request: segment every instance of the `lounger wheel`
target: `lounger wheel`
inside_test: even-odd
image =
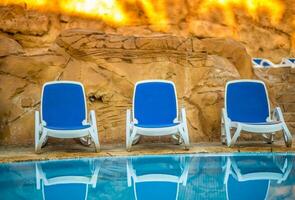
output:
[[[79,138],[80,143],[85,146],[90,146],[92,142],[91,137],[87,136]]]
[[[273,144],[274,142],[274,134],[276,133],[272,133],[268,134],[263,134],[263,136],[266,140],[266,143],[269,144]]]
[[[183,139],[182,138],[179,134],[174,134],[176,135],[172,135],[172,138],[174,142],[174,144],[179,145],[181,145],[183,143]]]
[[[132,143],[132,145],[134,145],[138,143],[139,143],[140,139],[141,139],[141,135],[136,135],[133,140]]]

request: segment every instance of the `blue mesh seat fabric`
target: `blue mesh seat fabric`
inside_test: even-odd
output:
[[[269,67],[270,65],[268,62],[263,62],[263,60],[264,59],[253,59],[253,61],[259,65],[261,65],[262,62],[264,63],[262,65],[265,67]]]
[[[173,84],[165,82],[147,82],[145,83],[141,83],[136,86],[134,100],[134,115],[138,122],[135,126],[146,128],[155,128],[170,127],[178,124],[172,121],[177,118],[177,103],[175,91]]]
[[[60,184],[44,186],[44,200],[85,200],[85,198],[87,194],[87,185],[85,184],[78,184],[72,183],[74,184]]]
[[[269,115],[269,109],[267,96],[266,91],[263,84],[258,82],[250,82],[245,81],[241,82],[235,82],[228,84],[227,88],[226,97],[226,108],[228,116],[232,121],[248,123],[266,123],[267,118]]]
[[[42,101],[42,117],[46,124],[46,128],[57,130],[77,130],[91,127],[88,125],[83,125],[82,122],[85,118],[86,114],[85,105],[86,104],[82,86],[78,84],[72,83],[56,83],[54,84],[49,84],[44,87]]]

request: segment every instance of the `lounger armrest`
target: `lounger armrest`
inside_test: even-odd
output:
[[[273,117],[272,115],[273,119],[274,120],[278,120],[276,121],[284,122],[284,119],[283,114],[280,107],[276,107],[273,111]]]

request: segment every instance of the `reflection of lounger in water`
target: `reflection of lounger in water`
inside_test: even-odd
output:
[[[271,180],[278,181],[276,182],[280,183],[286,180],[292,168],[292,162],[287,157],[283,157],[279,160],[272,156],[256,156],[248,157],[240,156],[238,157],[234,157],[228,158],[226,169],[224,182],[226,186],[227,199],[230,200],[236,199],[243,200],[249,199],[262,200],[267,199],[269,189]]]
[[[180,183],[181,185],[186,186],[188,176],[189,166],[189,158],[181,157],[177,158],[169,157],[159,157],[153,158],[148,157],[144,158],[132,158],[127,161],[127,178],[129,187],[133,186],[134,194],[136,200],[153,199],[163,199],[167,200],[174,199],[178,199],[179,187]]]
[[[53,199],[55,200],[60,199],[66,200],[67,199],[74,200],[87,199],[88,189],[88,185],[91,185],[94,189],[96,186],[97,180],[100,167],[95,161],[87,161],[77,160],[75,161],[59,161],[39,163],[36,164],[36,181],[38,190],[42,188],[43,200]]]

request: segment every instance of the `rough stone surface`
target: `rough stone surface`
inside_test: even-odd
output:
[[[1,112],[1,144],[33,143],[33,116],[34,110],[39,109],[41,87],[46,81],[59,80],[70,80],[82,82],[85,86],[89,109],[95,109],[99,127],[101,143],[123,143],[125,139],[125,110],[131,107],[133,88],[137,81],[145,79],[166,79],[174,81],[177,87],[179,106],[185,106],[187,111],[191,141],[214,141],[219,140],[220,112],[223,102],[223,94],[226,81],[242,77],[238,71],[249,66],[241,65],[237,68],[234,60],[225,57],[223,52],[231,52],[235,49],[239,49],[239,42],[230,41],[231,45],[222,51],[213,52],[205,45],[209,43],[192,37],[187,38],[168,35],[162,35],[150,37],[141,37],[106,34],[101,32],[81,29],[74,29],[63,32],[57,39],[55,43],[48,52],[36,55],[9,55],[0,59],[0,73],[1,77],[0,92],[0,99],[2,107]],[[249,57],[245,49],[241,48],[240,53],[245,59]],[[16,138],[22,138],[21,142]],[[197,47],[196,43],[201,43]]]
[[[14,40],[7,37],[3,36],[0,35],[0,57],[6,56],[14,54],[20,54],[24,52],[22,46]]]
[[[143,20],[145,16],[138,11],[135,19],[136,23],[118,27],[109,25],[99,20],[88,19],[51,13],[43,13],[31,10],[27,10],[21,6],[0,6],[0,144],[32,144],[34,136],[33,127],[33,112],[39,108],[41,87],[46,81],[61,80],[74,80],[82,82],[85,86],[87,94],[88,108],[96,110],[101,143],[118,143],[123,144],[125,139],[125,114],[126,108],[130,108],[134,83],[143,79],[164,79],[173,80],[177,86],[179,106],[186,106],[191,140],[195,142],[206,141],[219,141],[220,131],[220,110],[223,104],[224,86],[227,80],[242,78],[254,78],[250,57],[266,57],[277,63],[283,57],[290,57],[295,56],[295,35],[293,17],[295,6],[287,6],[284,16],[278,24],[272,25],[267,17],[255,21],[243,12],[234,12],[237,23],[234,27],[227,25],[221,12],[214,10],[207,15],[200,15],[196,8],[201,0],[192,1],[176,0],[171,2],[167,8],[169,12],[169,23],[165,31],[161,30]],[[295,128],[293,94],[295,71],[290,69],[255,71],[257,77],[266,81],[270,88],[272,102],[283,107],[288,125],[293,132]],[[285,0],[286,5],[293,5],[295,0]],[[167,141],[167,138],[162,139],[152,138],[154,142]],[[55,143],[55,139],[49,141]]]
[[[287,123],[288,127],[293,135],[295,132],[295,70],[291,68],[273,68],[269,69],[256,69],[255,74],[258,78],[266,82],[268,86],[269,91],[272,102],[272,108],[279,106],[282,110],[284,115],[285,120]]]

